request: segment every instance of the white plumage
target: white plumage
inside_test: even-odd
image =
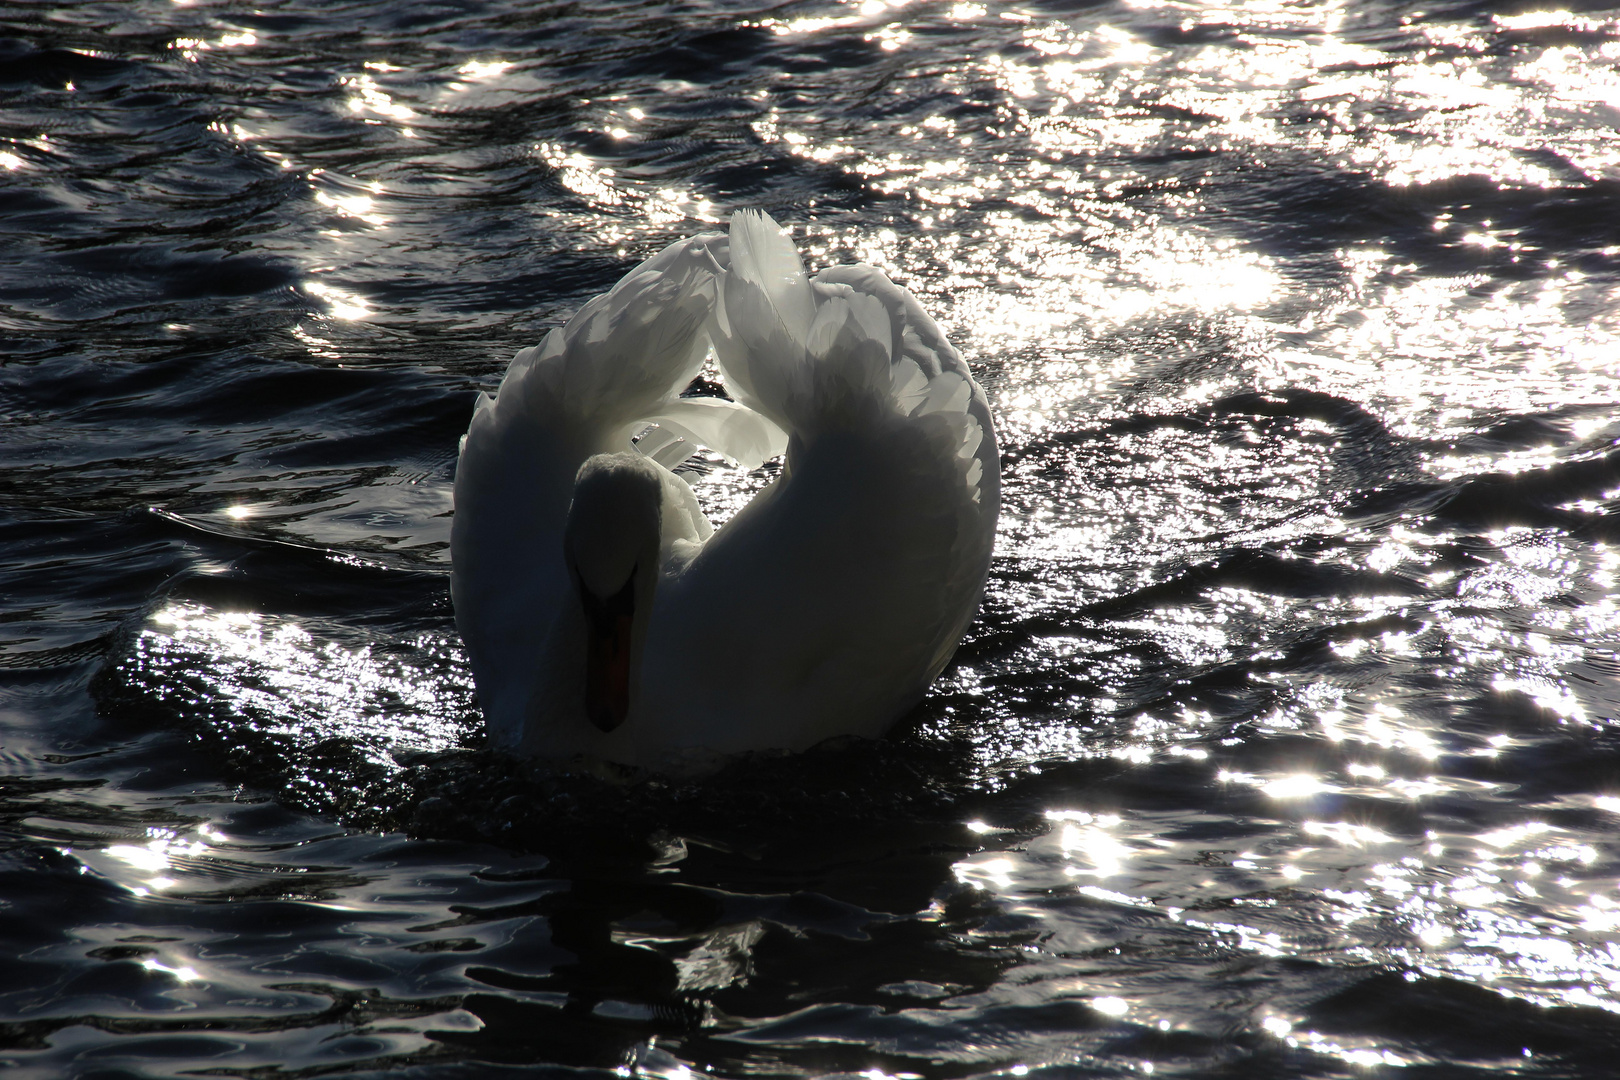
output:
[[[744,210],[733,217],[729,237],[711,232],[678,243],[646,261],[541,343],[516,355],[495,397],[482,396],[462,446],[455,487],[451,590],[493,745],[528,755],[562,757],[583,754],[656,769],[688,768],[718,754],[770,748],[803,749],[834,735],[876,736],[916,702],[947,662],[978,606],[989,563],[999,499],[998,454],[987,400],[960,357],[912,296],[871,266],[836,267],[809,279],[791,241],[769,216]],[[751,468],[785,450],[780,476],[719,530],[711,528],[686,482],[671,472],[698,442]],[[731,401],[679,398],[713,347]]]

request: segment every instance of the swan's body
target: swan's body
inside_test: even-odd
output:
[[[493,744],[524,754],[557,757],[585,754],[652,768],[671,768],[706,754],[772,748],[803,749],[835,734],[877,735],[917,701],[948,660],[977,608],[988,568],[999,498],[997,451],[987,402],[963,361],[912,297],[869,266],[839,267],[808,280],[790,239],[765,215],[739,213],[728,237],[709,233],[676,244],[647,261],[540,344],[515,356],[495,398],[481,398],[462,449],[455,487],[451,590]],[[718,531],[711,528],[686,482],[668,471],[696,441],[752,467],[786,448],[782,474]],[[712,344],[733,402],[677,397],[696,374]],[[657,430],[630,443],[651,422]]]

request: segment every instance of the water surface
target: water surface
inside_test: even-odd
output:
[[[17,1077],[534,1074],[977,1076],[1608,1076],[1620,1048],[1620,608],[1620,10],[1590,4],[1289,2],[746,3],[133,3],[0,4],[0,955],[0,1059]],[[488,754],[446,588],[456,439],[509,358],[649,254],[751,205],[788,224],[812,267],[866,260],[917,292],[966,355],[999,415],[1005,511],[983,612],[933,693],[888,739],[738,763],[700,785],[538,768]],[[766,480],[700,457],[691,479],[718,520]]]

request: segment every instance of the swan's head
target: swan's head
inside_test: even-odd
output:
[[[662,523],[663,482],[657,466],[636,452],[591,456],[579,469],[564,533],[564,551],[587,621],[585,708],[589,721],[606,733],[624,722],[630,706],[633,648],[639,641],[656,582]]]

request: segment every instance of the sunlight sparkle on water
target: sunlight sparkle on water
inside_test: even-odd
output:
[[[148,598],[83,635],[115,648],[95,683],[61,682],[121,745],[50,769],[104,784],[27,793],[52,889],[96,886],[78,926],[27,960],[82,965],[140,984],[172,1041],[62,999],[46,1012],[89,1019],[46,1040],[58,1062],[89,1041],[286,1048],[307,1071],[408,1064],[486,1019],[420,1002],[461,1000],[465,971],[494,970],[470,1005],[547,983],[525,1015],[598,990],[614,959],[509,945],[581,914],[614,952],[666,968],[682,1004],[740,1004],[720,1042],[780,1063],[812,1059],[872,1080],[918,1080],[902,1068],[982,1075],[1300,1070],[1366,1078],[1438,1067],[1448,1036],[1401,1020],[1414,1000],[1561,1026],[1571,1005],[1620,1012],[1620,794],[1601,758],[1614,750],[1620,553],[1610,549],[1620,415],[1620,313],[1610,188],[1620,177],[1620,24],[1612,11],[1217,0],[1014,6],[979,0],[822,0],[747,13],[701,4],[669,26],[584,5],[543,34],[496,6],[407,26],[237,17],[215,3],[99,52],[45,58],[44,112],[0,141],[0,177],[43,197],[37,303],[117,310],[73,346],[145,372],[82,415],[32,408],[13,442],[44,447],[29,475],[62,472],[58,509],[100,483],[117,565]],[[620,913],[586,910],[589,878],[510,849],[553,839],[475,801],[443,821],[421,800],[481,786],[480,718],[446,592],[456,409],[535,328],[566,318],[597,280],[760,199],[781,203],[812,268],[866,261],[912,289],[982,379],[1004,443],[1003,514],[983,619],[884,759],[931,770],[923,796],[965,789],[963,802],[905,802],[832,866],[819,844],[654,864]],[[126,467],[106,420],[238,328],[254,361],[314,390],[205,419],[209,379],[173,385]],[[618,1076],[703,1077],[647,1002],[602,1001],[595,1019],[629,1028]],[[779,475],[699,455],[682,470],[718,521]],[[849,984],[793,941],[891,890],[869,933],[828,939],[862,977]],[[83,242],[143,235],[162,241],[57,301]],[[330,1032],[328,1002],[272,999],[292,980],[365,984],[364,1018]],[[264,902],[302,919],[290,937],[229,919]],[[194,253],[229,237],[229,273],[196,289]],[[839,911],[782,892],[811,859]],[[754,959],[807,989],[784,1000],[747,974]],[[346,397],[340,365],[405,396]],[[139,490],[181,512],[116,518]],[[178,785],[149,751],[185,740]],[[1508,1042],[1481,1071],[1531,1069]],[[456,1055],[505,1046],[499,1023]],[[73,548],[98,514],[64,518]],[[546,771],[547,794],[592,778]],[[282,805],[230,801],[241,785]],[[425,845],[406,834],[474,829]],[[632,806],[663,805],[632,779]]]
[[[337,195],[322,190],[315,193],[316,203],[330,208],[345,216],[353,218],[374,226],[386,224],[387,218],[376,212],[376,202],[373,196],[365,194]]]
[[[160,971],[171,975],[182,982],[190,982],[198,980],[199,976],[196,970],[189,966],[172,967],[152,958],[148,958],[142,961],[141,966],[149,971]]]
[[[1129,1012],[1130,1008],[1129,1002],[1122,998],[1115,996],[1104,996],[1091,999],[1091,1006],[1099,1012],[1112,1018],[1122,1018]]]
[[[460,736],[456,704],[444,700],[443,687],[431,672],[414,670],[406,659],[377,655],[371,647],[352,649],[319,639],[294,620],[243,612],[220,612],[192,604],[173,604],[156,614],[141,644],[156,660],[197,666],[211,682],[218,701],[229,705],[247,735],[256,732],[290,735],[306,745],[330,738],[351,739],[375,763],[392,770],[398,768],[388,750],[396,746],[442,749],[457,744]]]
[[[457,70],[459,74],[471,79],[485,79],[499,76],[514,66],[514,62],[495,60],[493,61],[470,61]]]
[[[1348,846],[1360,846],[1395,843],[1396,838],[1371,827],[1345,822],[1329,822],[1307,821],[1302,824],[1302,830],[1308,835],[1324,837]]]
[[[926,228],[902,240],[905,250],[854,254],[884,266],[933,266],[937,287],[951,297],[944,319],[999,352],[1032,348],[1048,357],[1037,378],[998,386],[998,403],[1012,425],[1037,430],[1066,400],[1107,391],[1124,372],[1087,344],[1102,330],[1178,307],[1224,317],[1266,310],[1282,286],[1264,255],[1180,221],[1198,202],[1196,183],[1157,200],[1119,198],[1138,180],[1112,158],[1153,148],[1226,152],[1300,137],[1278,129],[1275,117],[1302,101],[1335,122],[1303,129],[1315,148],[1390,185],[1427,184],[1471,175],[1548,188],[1566,181],[1535,162],[1545,117],[1501,81],[1509,72],[1475,70],[1498,34],[1523,29],[1512,17],[1498,17],[1495,29],[1413,21],[1403,41],[1377,46],[1346,39],[1344,11],[1275,3],[1245,6],[1240,17],[1217,7],[1183,13],[1186,29],[1242,22],[1240,40],[1174,48],[1156,47],[1123,26],[1081,18],[1033,22],[1023,34],[1030,55],[988,54],[973,73],[919,75],[949,92],[982,78],[1007,94],[987,121],[994,132],[1027,134],[1027,149],[991,160],[946,151],[966,138],[959,118],[946,114],[905,117],[877,156],[865,152],[861,130],[806,132],[776,107],[755,125],[760,137],[794,155],[847,164],[878,190],[904,192],[927,207]],[[1376,406],[1395,423],[1419,429],[1445,408],[1523,410],[1576,396],[1596,401],[1620,399],[1620,373],[1602,360],[1616,348],[1616,326],[1581,317],[1580,282],[1525,284],[1544,293],[1538,307],[1478,296],[1483,274],[1414,275],[1396,252],[1348,249],[1339,253],[1349,288],[1319,311],[1305,312],[1293,358],[1277,350],[1278,383],[1313,385]],[[1537,52],[1524,75],[1557,86],[1557,100],[1575,105],[1615,101],[1613,64],[1594,63],[1591,48],[1562,46]],[[1488,223],[1447,219],[1436,223],[1445,242],[1489,258],[1519,256],[1520,238]],[[816,34],[861,19],[922,20],[921,7],[847,4],[836,17],[771,23],[777,33]],[[1409,108],[1422,135],[1361,136],[1363,109]],[[1202,124],[1119,106],[1119,86],[1132,86],[1132,99],[1187,111]],[[1591,176],[1613,167],[1614,143],[1593,127]],[[1464,57],[1404,47],[1450,33]],[[988,200],[1007,200],[1021,211],[963,212]],[[1570,387],[1570,359],[1586,356],[1580,386]],[[1494,337],[1506,347],[1482,354],[1466,343]],[[1580,17],[1551,12],[1546,25],[1578,25]],[[1144,0],[1143,12],[1166,7]]]
[[[1064,869],[1069,876],[1087,875],[1103,878],[1120,873],[1132,853],[1130,848],[1108,832],[1122,823],[1117,815],[1095,815],[1078,811],[1046,811],[1045,818],[1063,824],[1059,834],[1059,846],[1066,858],[1082,860],[1090,866],[1072,865]]]
[[[354,94],[347,102],[350,112],[361,115],[370,114],[392,120],[402,121],[416,119],[419,114],[412,108],[396,101],[377,81],[369,72],[355,76],[350,76],[340,80],[340,84],[351,88]]]
[[[181,878],[192,878],[200,872],[205,873],[216,845],[226,839],[205,823],[196,827],[197,839],[187,838],[174,829],[150,828],[146,830],[150,839],[144,844],[112,844],[98,850],[87,848],[79,853],[135,895],[147,896],[177,887]],[[123,880],[125,867],[141,875],[137,883]],[[97,856],[104,856],[116,861],[108,864]]]
[[[1332,785],[1327,784],[1316,777],[1306,774],[1295,774],[1264,782],[1260,787],[1268,796],[1278,799],[1292,799],[1303,798],[1335,790]]]
[[[176,38],[168,44],[168,48],[180,53],[183,58],[189,61],[196,61],[202,52],[217,48],[228,49],[256,45],[259,41],[257,34],[249,29],[234,33],[226,33],[214,41],[193,37]]]
[[[305,283],[304,290],[328,303],[328,313],[330,317],[342,320],[355,320],[364,318],[370,314],[369,303],[363,298],[340,288],[323,282],[313,281]]]

